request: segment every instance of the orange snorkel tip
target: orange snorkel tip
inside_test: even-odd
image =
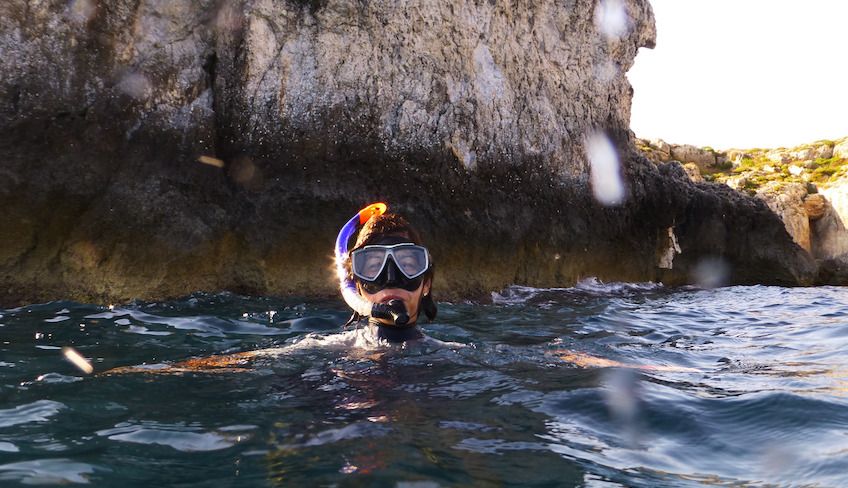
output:
[[[383,215],[387,209],[387,204],[379,202],[369,205],[358,212],[359,218],[359,224],[362,225],[369,219],[373,216]]]

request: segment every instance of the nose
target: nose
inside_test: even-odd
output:
[[[399,283],[400,277],[400,271],[394,261],[393,257],[390,256],[386,265],[386,284],[395,284]]]

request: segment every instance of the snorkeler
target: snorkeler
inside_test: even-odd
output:
[[[431,294],[434,271],[432,259],[417,230],[398,214],[386,213],[387,207],[384,203],[375,203],[361,210],[343,226],[336,240],[335,261],[342,297],[354,312],[345,325],[358,324],[362,326],[341,333],[324,336],[308,335],[294,343],[279,347],[189,359],[175,363],[116,368],[107,372],[111,374],[142,372],[164,374],[203,371],[237,371],[248,366],[253,360],[263,357],[274,357],[312,348],[339,349],[355,356],[361,352],[368,358],[372,352],[399,345],[406,346],[413,344],[426,350],[464,346],[456,343],[444,342],[427,336],[417,327],[422,313],[432,320],[436,317],[437,307]],[[353,250],[348,250],[348,244],[356,236]]]
[[[376,203],[362,209],[343,226],[337,238],[335,251],[336,267],[343,299],[355,311],[346,325],[367,319],[367,326],[376,328],[378,338],[392,342],[400,342],[422,338],[423,334],[417,326],[419,317],[422,312],[432,321],[436,316],[437,308],[432,297],[433,267],[432,259],[419,234],[404,218],[396,214],[386,213],[386,204]],[[353,250],[348,251],[348,242],[361,224]]]

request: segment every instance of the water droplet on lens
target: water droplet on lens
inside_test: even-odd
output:
[[[612,417],[620,426],[622,439],[632,446],[638,445],[640,434],[639,418],[640,414],[640,397],[637,373],[630,369],[622,368],[616,368],[608,371],[604,378],[604,399]]]
[[[97,6],[93,0],[73,0],[68,4],[67,17],[72,21],[83,24],[89,21],[96,14]]]
[[[698,287],[708,289],[717,288],[727,284],[730,276],[730,267],[723,259],[715,257],[703,258],[695,267],[692,273],[692,280]]]
[[[630,20],[629,19],[625,4],[620,0],[600,0],[596,6],[594,13],[594,20],[597,30],[609,40],[617,40],[623,37],[628,33]]]
[[[608,137],[602,131],[596,131],[589,135],[585,141],[586,156],[590,166],[590,178],[594,197],[602,204],[608,206],[618,205],[623,203],[625,193],[618,153],[615,147]]]
[[[150,97],[152,90],[152,86],[147,77],[142,74],[133,72],[128,74],[121,78],[116,87],[120,91],[138,101],[143,101]]]

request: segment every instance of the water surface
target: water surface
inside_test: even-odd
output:
[[[847,486],[848,477],[848,296],[842,288],[731,287],[712,290],[668,289],[652,284],[604,285],[591,280],[569,289],[510,288],[493,296],[492,304],[440,304],[439,319],[423,327],[428,335],[450,345],[351,348],[339,326],[348,317],[343,303],[198,294],[179,301],[113,307],[57,302],[0,310],[0,486],[72,484],[131,487],[272,486],[632,486],[773,485]],[[274,347],[275,354],[202,371],[170,370],[167,366],[186,359]],[[96,374],[86,376],[63,357],[62,348],[68,345],[90,359]],[[109,373],[114,368],[140,365],[143,372]]]

